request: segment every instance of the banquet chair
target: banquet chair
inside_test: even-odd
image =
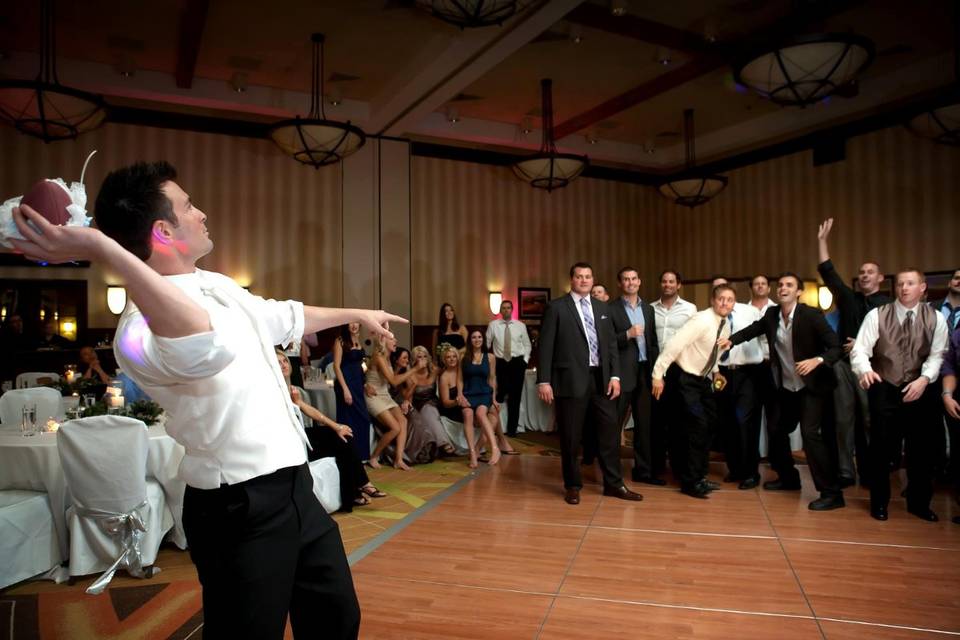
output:
[[[325,457],[310,462],[309,467],[313,480],[313,488],[315,496],[328,513],[337,512],[341,507],[340,482],[340,475],[334,457]]]
[[[60,381],[60,375],[54,372],[26,372],[17,375],[15,382],[16,389],[30,388],[55,383]]]
[[[69,421],[61,426],[57,439],[58,452],[73,504],[67,510],[67,526],[70,537],[70,553],[69,572],[71,577],[104,571],[86,591],[91,594],[100,593],[106,588],[117,569],[123,568],[132,576],[140,578],[152,576],[154,563],[163,537],[173,527],[173,518],[159,482],[145,478],[148,449],[148,433],[144,422],[127,417],[104,415]]]
[[[0,423],[11,427],[20,425],[23,407],[34,403],[37,408],[36,414],[38,425],[42,425],[49,417],[58,418],[63,415],[63,402],[61,394],[58,390],[47,387],[35,387],[23,389],[17,389],[9,391],[0,396]]]
[[[41,574],[57,572],[63,559],[61,554],[48,495],[44,492],[21,490],[2,490],[0,494],[0,589]],[[61,579],[54,575],[52,579]]]

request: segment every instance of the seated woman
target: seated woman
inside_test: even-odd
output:
[[[467,334],[466,328],[459,323],[454,307],[448,303],[442,303],[440,310],[437,328],[433,332],[432,345],[433,353],[436,354],[438,345],[445,343],[449,344],[458,350],[460,357],[463,357],[466,342]],[[442,355],[438,358],[438,363],[441,364],[440,360]]]
[[[441,357],[444,367],[437,380],[438,395],[440,400],[439,413],[451,421],[460,422],[464,425],[464,434],[469,451],[469,468],[478,468],[477,439],[474,428],[474,413],[464,393],[459,351],[451,345],[442,350]]]
[[[398,387],[413,375],[413,370],[397,375],[388,360],[388,355],[397,349],[396,338],[374,337],[374,352],[366,374],[366,384],[370,389],[366,396],[366,402],[369,413],[386,430],[379,439],[370,457],[368,464],[375,469],[380,467],[379,459],[389,444],[395,443],[393,454],[394,467],[401,470],[406,470],[410,468],[404,460],[404,453],[407,437],[407,421],[398,405],[389,394],[389,386]]]
[[[370,498],[384,497],[388,495],[376,488],[370,481],[354,448],[347,439],[354,436],[349,426],[334,422],[304,400],[304,392],[297,387],[290,384],[291,364],[286,354],[278,348],[276,354],[282,372],[290,390],[291,400],[303,417],[310,418],[316,425],[305,429],[312,448],[307,453],[310,461],[326,457],[334,457],[340,475],[341,512],[351,512],[354,506],[362,506],[370,504]]]
[[[103,369],[94,348],[89,346],[85,346],[80,349],[79,355],[81,363],[79,369],[82,370],[82,378],[95,378],[106,385],[110,382],[110,378]]]
[[[496,384],[495,359],[493,354],[486,351],[484,334],[477,329],[470,333],[467,348],[467,353],[462,366],[463,386],[463,393],[475,415],[475,419],[480,425],[488,444],[490,455],[488,463],[492,465],[498,462],[502,453],[509,455],[516,454],[503,432],[499,419],[499,404],[495,398]]]
[[[392,394],[408,421],[407,442],[405,449],[406,458],[420,464],[433,461],[441,453],[451,454],[454,450],[437,412],[434,385],[429,383],[430,374],[430,361],[425,348],[419,347],[423,355],[414,362],[414,375],[399,387],[391,390]],[[411,353],[403,348],[398,348],[391,356],[391,363],[398,374],[406,373],[411,367]],[[433,398],[434,405],[428,403]]]

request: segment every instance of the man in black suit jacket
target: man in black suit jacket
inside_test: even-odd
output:
[[[608,303],[619,350],[621,394],[618,400],[618,418],[621,428],[625,421],[627,410],[631,410],[634,422],[633,439],[634,456],[633,481],[662,486],[666,482],[656,476],[657,470],[665,467],[665,436],[651,433],[651,378],[652,366],[659,354],[653,307],[639,298],[640,277],[634,267],[623,267],[618,274],[618,282],[622,296]]]
[[[620,394],[618,350],[607,305],[590,297],[594,272],[589,264],[578,262],[570,268],[571,293],[553,301],[548,305],[541,325],[539,345],[538,393],[541,400],[551,405],[556,397],[556,419],[561,440],[561,453],[566,503],[579,504],[582,481],[576,454],[584,428],[595,430],[604,485],[603,494],[629,500],[641,500],[642,496],[624,487],[619,460],[619,434],[615,400]]]
[[[789,435],[800,422],[804,448],[812,476],[821,497],[809,504],[810,510],[828,510],[845,506],[837,470],[837,448],[832,415],[832,394],[837,382],[832,366],[842,355],[839,339],[818,310],[808,307],[798,301],[803,289],[802,279],[792,273],[784,273],[778,280],[777,288],[780,306],[769,308],[761,319],[734,334],[721,346],[735,345],[765,334],[770,346],[770,359],[778,392],[778,419],[770,429],[769,454],[771,465],[778,474],[778,480],[764,483],[764,488],[770,490],[800,490],[800,478],[794,464],[789,444]]]

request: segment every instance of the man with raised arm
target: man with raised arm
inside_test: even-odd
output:
[[[851,288],[838,273],[830,258],[828,240],[834,221],[831,217],[819,225],[817,238],[819,259],[818,272],[833,295],[839,316],[838,333],[844,355],[834,366],[838,384],[834,392],[834,403],[838,450],[838,467],[841,485],[845,487],[855,483],[858,470],[862,481],[867,475],[867,437],[870,414],[866,392],[860,388],[858,381],[851,368],[849,356],[864,317],[872,309],[891,302],[891,298],[879,290],[885,276],[876,262],[864,262],[859,268],[857,282],[859,291]]]
[[[110,173],[104,181],[95,205],[96,228],[54,226],[27,206],[14,209],[14,219],[25,240],[13,243],[28,258],[50,262],[88,260],[101,263],[124,281],[130,300],[120,319],[113,346],[121,368],[167,412],[167,432],[186,448],[179,472],[187,485],[182,516],[189,546],[203,589],[204,638],[283,638],[288,613],[296,637],[357,638],[361,616],[338,528],[315,498],[306,458],[306,440],[272,346],[301,340],[303,333],[358,321],[375,333],[388,334],[387,321],[406,322],[382,311],[311,307],[292,300],[276,301],[252,295],[224,275],[198,269],[195,263],[214,248],[205,224],[207,218],[176,181],[176,170],[166,162],[136,164]]]

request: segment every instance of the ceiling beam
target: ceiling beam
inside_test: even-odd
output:
[[[175,78],[177,88],[191,89],[209,6],[209,0],[185,0],[185,5],[181,11]]]
[[[584,0],[548,0],[533,6],[525,13],[510,20],[502,28],[494,28],[467,30],[449,41],[443,50],[431,51],[429,61],[417,61],[408,67],[409,73],[400,75],[405,79],[403,85],[387,87],[378,99],[373,101],[367,130],[384,135],[402,135],[490,70],[552,26]]]
[[[646,42],[678,51],[701,54],[709,52],[717,47],[707,41],[704,35],[680,29],[641,18],[633,15],[613,16],[605,6],[585,2],[566,16],[566,20],[588,27]]]
[[[707,51],[676,70],[671,71],[600,104],[557,125],[554,131],[555,138],[560,139],[628,109],[735,61],[736,57],[745,49],[758,43],[783,39],[833,15],[848,10],[863,0],[812,0],[797,10],[743,39],[739,47],[708,48]]]
[[[710,54],[699,57],[677,68],[629,90],[559,124],[554,128],[554,137],[558,140],[577,132],[647,100],[724,66],[728,61],[722,56]]]

